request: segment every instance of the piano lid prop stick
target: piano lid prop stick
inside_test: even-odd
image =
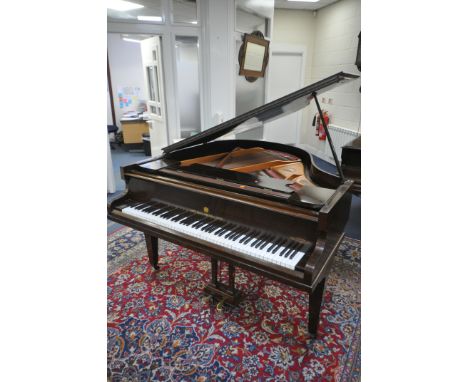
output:
[[[312,95],[314,99],[325,131],[334,159],[340,177],[343,181],[345,180],[344,175],[333,144],[330,134],[321,109],[318,101],[316,92],[313,92]]]

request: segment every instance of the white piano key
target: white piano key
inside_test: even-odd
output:
[[[269,252],[268,250],[272,244],[279,239],[275,237],[264,246],[265,233],[258,230],[250,230],[241,234],[235,239],[227,236],[244,228],[240,225],[231,225],[226,231],[226,225],[223,226],[222,221],[218,221],[216,228],[209,232],[202,230],[213,223],[212,219],[196,227],[192,227],[200,222],[205,216],[203,215],[187,224],[180,223],[187,218],[193,218],[194,215],[187,215],[177,221],[171,220],[182,214],[187,214],[183,210],[176,215],[160,217],[169,211],[158,214],[159,211],[168,207],[164,205],[158,206],[158,208],[149,212],[142,210],[152,205],[148,203],[142,203],[129,207],[122,208],[123,213],[140,218],[195,238],[219,245],[225,248],[231,249],[254,258],[282,266],[289,269],[295,269],[295,267],[305,253],[301,251],[297,252],[293,259],[289,259],[292,252],[286,256],[281,254],[287,244],[290,249],[292,245],[289,240],[283,244],[273,253],[274,246]],[[251,245],[259,239],[263,241],[259,244]],[[218,232],[221,228],[225,230],[222,234]],[[243,240],[249,238],[251,240]]]

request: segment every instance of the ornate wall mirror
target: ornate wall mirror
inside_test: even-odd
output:
[[[266,68],[268,63],[269,51],[269,41],[264,39],[262,32],[256,31],[251,34],[244,34],[243,42],[240,48],[238,57],[240,66],[239,75],[244,75],[247,81],[253,82],[260,77],[264,77]]]

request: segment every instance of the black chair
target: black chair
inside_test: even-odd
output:
[[[118,127],[114,125],[107,125],[108,133],[109,134],[113,133],[114,135],[114,139],[116,138],[116,134],[118,130]],[[112,141],[111,143],[110,141],[110,146],[112,150],[115,150],[115,148]]]

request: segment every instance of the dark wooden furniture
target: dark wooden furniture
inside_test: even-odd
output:
[[[361,192],[361,135],[342,147],[341,159],[341,164],[343,172],[345,177],[354,181],[352,191],[355,195],[359,196]]]
[[[308,331],[316,337],[321,302],[326,278],[332,265],[332,261],[343,237],[343,231],[350,211],[352,181],[325,172],[316,166],[311,153],[300,147],[271,142],[247,140],[213,140],[222,135],[249,129],[305,107],[322,92],[357,77],[341,72],[226,122],[163,149],[164,155],[123,167],[121,171],[127,187],[125,192],[108,204],[108,218],[145,233],[150,264],[157,270],[157,239],[163,239],[203,253],[211,257],[212,279],[204,291],[223,301],[235,304],[243,297],[235,287],[235,267],[240,267],[279,281],[305,291],[309,294]],[[227,284],[217,278],[220,261],[229,263],[229,276]]]

